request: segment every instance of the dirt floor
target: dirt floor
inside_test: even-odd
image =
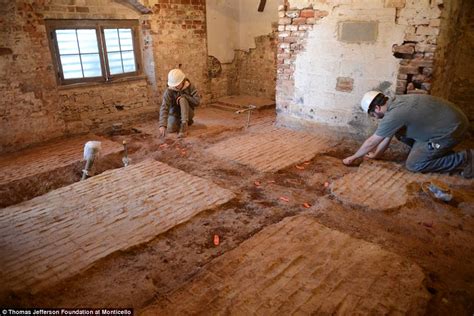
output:
[[[246,166],[216,158],[207,153],[205,149],[219,141],[243,134],[241,127],[230,128],[224,126],[220,129],[193,137],[193,126],[188,138],[181,140],[171,137],[164,142],[155,136],[131,130],[118,135],[108,135],[109,139],[120,143],[125,139],[130,145],[130,156],[133,163],[152,158],[189,173],[209,180],[235,193],[238,197],[219,207],[199,214],[188,221],[160,235],[150,242],[111,255],[95,263],[91,268],[44,291],[35,294],[27,293],[12,294],[2,305],[21,307],[132,307],[139,311],[154,303],[158,299],[184,285],[214,259],[235,248],[264,228],[287,217],[305,213],[315,218],[318,223],[362,240],[375,244],[420,266],[426,277],[425,285],[431,295],[426,314],[433,315],[472,315],[474,310],[474,186],[454,186],[454,201],[447,203],[432,199],[415,184],[410,187],[408,202],[403,206],[385,211],[373,211],[340,203],[331,193],[330,184],[348,173],[357,171],[357,167],[345,167],[340,160],[357,149],[361,142],[348,137],[340,140],[339,146],[302,164],[294,165],[273,173],[259,173]],[[395,145],[396,150],[389,150],[384,159],[402,162],[407,152],[401,145]],[[275,113],[267,110],[258,115],[263,119],[272,118]],[[213,242],[214,235],[219,235],[220,243],[216,247]]]

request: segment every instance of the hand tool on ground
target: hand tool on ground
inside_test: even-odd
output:
[[[245,128],[247,129],[249,126],[251,114],[252,110],[256,109],[256,106],[254,105],[249,105],[248,108],[236,111],[235,113],[237,114],[241,114],[247,112],[248,112],[246,124]]]

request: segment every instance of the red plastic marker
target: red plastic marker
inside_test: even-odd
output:
[[[218,235],[216,235],[218,234],[214,235],[213,242],[215,246],[218,246],[220,242],[220,239]]]
[[[303,203],[303,207],[308,208],[310,208],[312,206],[308,203]]]
[[[285,202],[289,202],[289,198],[282,196],[281,195],[280,200],[281,200]]]

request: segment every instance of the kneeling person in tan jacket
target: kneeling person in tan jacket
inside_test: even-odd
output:
[[[186,77],[184,73],[179,69],[172,69],[168,75],[168,87],[165,91],[160,109],[159,128],[160,136],[164,137],[167,132],[178,132],[178,137],[181,138],[186,137],[188,126],[192,125],[194,114],[194,108],[200,104],[200,97],[197,90]]]

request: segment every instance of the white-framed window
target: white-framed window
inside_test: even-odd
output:
[[[47,20],[46,25],[49,36],[51,50],[59,84],[64,85],[83,82],[101,82],[110,81],[118,78],[136,76],[140,74],[141,57],[138,42],[138,21],[132,20]]]

